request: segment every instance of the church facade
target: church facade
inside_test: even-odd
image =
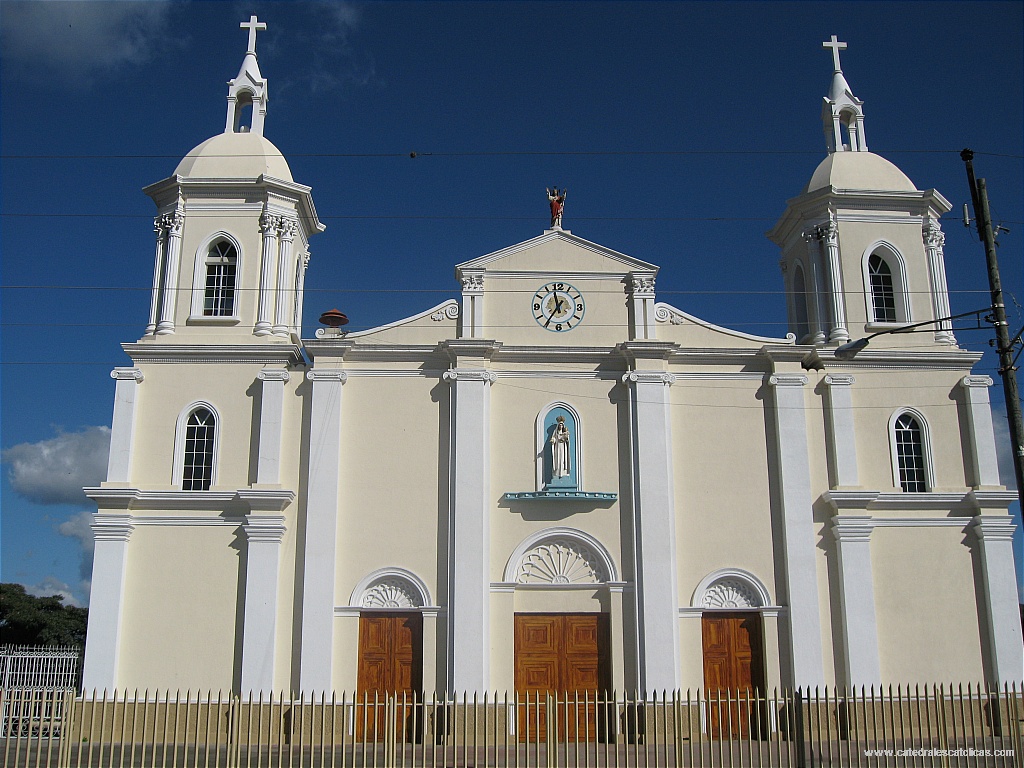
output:
[[[300,338],[309,239],[322,230],[309,188],[294,180],[284,156],[263,136],[268,92],[256,58],[256,17],[241,70],[230,84],[225,131],[192,149],[171,176],[145,189],[157,207],[152,305],[143,337],[123,346],[132,365],[117,368],[108,479],[86,493],[99,504],[84,687],[259,691],[718,689],[1024,680],[1008,506],[1015,497],[998,483],[988,379],[971,373],[981,355],[959,349],[950,326],[940,218],[951,206],[935,189],[919,190],[894,164],[868,151],[863,111],[842,74],[835,37],[833,81],[822,106],[829,152],[768,235],[780,247],[791,334],[770,339],[718,327],[656,299],[658,266],[581,238],[561,226],[562,192],[551,192],[552,226],[534,237],[455,266],[460,296],[371,331],[344,333],[329,316],[314,338]],[[915,323],[932,324],[924,335],[883,334],[850,357],[848,341]]]

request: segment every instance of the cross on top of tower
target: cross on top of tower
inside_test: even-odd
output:
[[[838,41],[837,36],[833,34],[830,40],[822,43],[823,48],[831,48],[834,65],[834,71],[841,72],[839,51],[847,48],[847,43]]]
[[[256,15],[252,15],[249,21],[240,23],[240,28],[245,28],[249,30],[248,44],[247,53],[256,54],[256,38],[258,30],[265,30],[267,27],[266,23],[258,22]]]

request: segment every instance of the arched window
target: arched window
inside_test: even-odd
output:
[[[208,408],[200,407],[193,411],[189,416],[186,423],[182,483],[183,490],[209,490],[213,477],[214,451],[216,431],[216,420],[214,415]]]
[[[870,256],[868,262],[868,273],[873,322],[896,322],[897,318],[895,288],[892,271],[887,261],[876,253]]]
[[[927,463],[925,437],[921,422],[911,413],[903,412],[896,417],[892,427],[892,440],[895,462],[895,468],[900,487],[907,492],[927,492],[928,488]]]
[[[237,252],[233,244],[225,240],[219,240],[210,245],[205,262],[206,272],[202,315],[208,317],[232,317],[235,313]]]

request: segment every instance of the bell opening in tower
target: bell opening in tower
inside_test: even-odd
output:
[[[234,132],[239,133],[247,133],[251,131],[253,115],[253,101],[252,94],[243,91],[238,94],[236,103],[234,127]]]

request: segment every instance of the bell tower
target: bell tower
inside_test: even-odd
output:
[[[767,236],[781,248],[790,329],[801,344],[836,345],[880,331],[932,320],[938,321],[932,335],[933,344],[947,346],[956,344],[948,317],[950,313],[943,257],[944,237],[938,219],[952,207],[935,189],[920,190],[896,165],[867,149],[863,101],[855,97],[841,67],[839,52],[848,46],[834,35],[821,45],[831,50],[833,59],[832,81],[822,109],[828,155],[815,170],[803,193],[788,201],[786,211]],[[889,334],[872,343],[874,348],[906,346],[907,338]],[[912,344],[920,347],[923,334],[916,334]]]
[[[295,183],[284,155],[264,136],[268,99],[268,83],[260,71],[256,51],[257,33],[267,27],[254,16],[239,26],[248,30],[248,45],[238,75],[229,82],[224,132],[205,141],[188,153],[171,176],[144,189],[159,208],[154,222],[156,242],[150,314],[142,342],[223,344],[293,342],[301,333],[303,282],[309,258],[308,238],[326,228],[318,220],[309,187]]]

